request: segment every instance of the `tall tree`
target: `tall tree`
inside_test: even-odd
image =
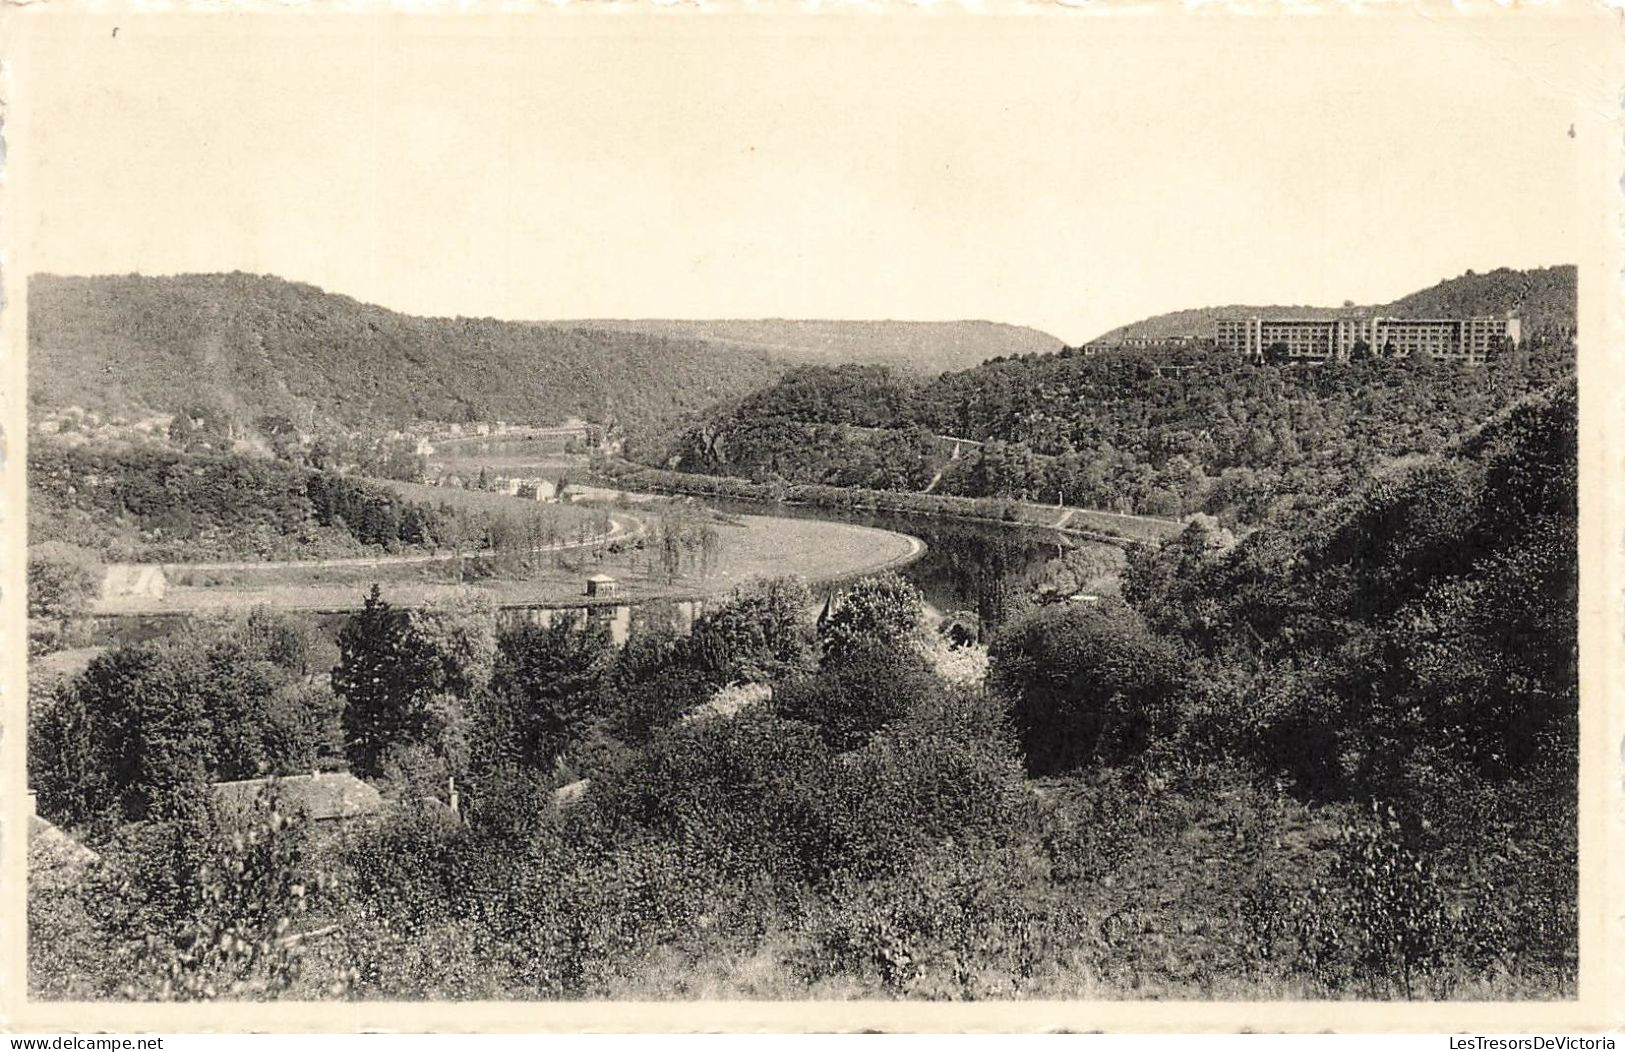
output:
[[[339,636],[340,662],[332,673],[333,689],[347,701],[343,716],[346,752],[354,771],[365,776],[379,776],[385,754],[392,746],[422,744],[430,732],[431,719],[429,703],[438,688],[442,675],[441,660],[413,633],[408,613],[386,602],[375,584],[361,609],[347,621]]]
[[[203,678],[196,655],[151,643],[117,648],[94,659],[78,679],[62,690],[31,728],[30,773],[43,812],[74,824],[166,817],[185,799],[201,794],[203,782],[214,761],[213,724],[200,688]]]
[[[500,633],[490,691],[479,703],[480,734],[503,754],[504,760],[534,767],[546,767],[601,712],[601,690],[614,657],[607,626],[564,616],[546,625],[522,622]]]

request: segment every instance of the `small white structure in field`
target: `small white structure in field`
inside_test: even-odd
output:
[[[167,579],[162,566],[151,564],[113,564],[106,567],[101,584],[100,597],[104,599],[132,597],[163,599],[167,589]]]
[[[618,589],[618,583],[615,577],[603,574],[595,574],[586,579],[586,595],[590,597],[607,597],[615,595]]]

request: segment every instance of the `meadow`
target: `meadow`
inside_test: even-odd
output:
[[[183,611],[221,612],[259,605],[285,610],[326,611],[354,608],[372,583],[382,584],[395,603],[416,608],[473,590],[501,606],[585,606],[584,578],[597,573],[617,578],[617,600],[689,599],[721,594],[744,581],[783,574],[819,581],[847,579],[905,564],[924,550],[913,537],[880,529],[823,521],[757,516],[715,518],[717,550],[710,566],[688,558],[676,574],[667,573],[655,549],[666,519],[656,509],[608,513],[617,540],[528,556],[498,553],[464,558],[382,560],[370,566],[273,563],[260,568],[189,566],[172,575],[170,587],[162,598],[126,596],[97,600],[91,609],[100,616]],[[463,496],[519,503],[515,498],[450,490]],[[570,510],[599,516],[607,513],[580,505]],[[681,515],[692,517],[700,513],[684,505]]]

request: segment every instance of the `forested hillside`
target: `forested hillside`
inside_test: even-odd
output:
[[[1185,757],[1242,757],[1293,782],[1308,798],[1370,800],[1381,834],[1369,833],[1349,874],[1385,901],[1337,906],[1350,917],[1405,911],[1386,923],[1422,936],[1400,953],[1368,956],[1365,967],[1408,971],[1453,952],[1445,932],[1460,925],[1456,952],[1502,968],[1508,944],[1564,973],[1573,969],[1576,929],[1578,679],[1577,387],[1570,381],[1531,398],[1445,452],[1374,481],[1317,515],[1258,532],[1237,546],[1197,524],[1177,543],[1131,561],[1124,592],[1154,633],[1187,654],[1193,691],[1183,712]]]
[[[1230,523],[1255,524],[1349,491],[1372,473],[1401,458],[1437,452],[1460,435],[1573,369],[1573,349],[1568,340],[1539,338],[1482,368],[1468,369],[1427,361],[1370,360],[1319,368],[1280,367],[1190,351],[1179,362],[1122,354],[1087,357],[1073,351],[1000,360],[922,384],[877,367],[803,368],[693,427],[653,457],[687,470],[768,480],[936,492],[1057,502],[1163,516],[1208,512]],[[986,442],[953,461],[933,433]]]
[[[412,317],[276,278],[237,273],[175,276],[32,277],[29,289],[30,404],[35,412],[76,405],[105,414],[138,415],[220,403],[245,426],[262,416],[287,417],[303,428],[397,426],[416,420],[512,420],[547,424],[574,416],[641,427],[756,388],[782,373],[784,366],[761,352],[643,334],[564,329],[484,319]]]
[[[1573,329],[1577,287],[1577,267],[1567,265],[1521,271],[1502,267],[1484,274],[1470,272],[1386,304],[1342,307],[1233,305],[1183,310],[1160,315],[1117,328],[1097,338],[1110,344],[1127,337],[1167,338],[1177,336],[1212,337],[1215,320],[1242,320],[1253,316],[1280,316],[1314,318],[1356,314],[1406,318],[1499,316],[1514,310],[1523,320],[1526,334]]]
[[[1063,342],[1050,334],[1026,327],[983,321],[923,322],[774,319],[752,320],[590,320],[547,323],[571,328],[640,333],[688,339],[754,351],[803,364],[886,364],[906,373],[927,376],[947,370],[969,368],[993,357],[1056,351]]]
[[[403,498],[385,482],[310,469],[256,455],[184,453],[157,447],[92,449],[39,440],[29,447],[29,542],[73,545],[108,561],[179,562],[249,559],[306,559],[444,549],[468,550],[518,546],[533,520],[554,520],[547,543],[558,539],[586,513],[578,508],[514,501],[512,514],[456,507],[448,499],[427,503]]]

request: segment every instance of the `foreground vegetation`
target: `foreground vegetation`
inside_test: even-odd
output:
[[[406,613],[373,594],[329,650],[277,616],[201,629],[197,640],[112,649],[32,713],[30,759],[40,810],[100,852],[77,873],[40,856],[30,890],[30,978],[44,997],[1393,997],[1547,998],[1573,995],[1576,964],[1576,504],[1574,387],[1548,390],[1438,455],[1392,470],[1310,519],[1260,529],[1238,543],[1217,521],[1197,521],[1171,543],[1130,553],[1120,600],[1035,602],[997,631],[984,657],[921,632],[919,594],[889,574],[854,586],[815,623],[805,586],[784,578],[747,585],[679,637],[648,610],[625,648],[611,647],[597,623],[505,623],[481,605]],[[217,812],[206,783],[250,769],[292,773],[340,763],[384,791],[384,812],[340,831],[309,829],[269,790],[257,810]]]

